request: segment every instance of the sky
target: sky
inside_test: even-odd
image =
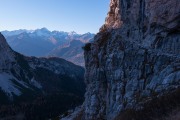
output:
[[[74,31],[81,34],[87,32],[96,33],[98,32],[100,27],[104,24],[105,18],[109,9],[109,4],[110,0],[0,0],[0,31],[7,30],[12,30],[25,29],[32,30],[41,28],[45,27],[50,30],[66,31],[67,32]]]

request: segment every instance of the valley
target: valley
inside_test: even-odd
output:
[[[8,43],[11,47],[14,50],[18,52],[27,56],[44,57],[59,57],[67,60],[76,64],[84,67],[84,57],[82,47],[87,43],[93,41],[94,34],[92,33],[78,34],[75,32],[54,31],[50,31],[46,28],[40,28],[42,29],[30,30],[24,30],[4,31],[0,32],[6,37]]]
[[[78,105],[81,105],[84,99],[85,86],[84,79],[84,68],[78,66],[63,59],[54,57],[44,58],[28,57],[14,51],[10,48],[6,41],[6,40],[2,34],[0,34],[0,95],[0,118],[13,117],[18,117],[15,115],[19,115],[23,116],[23,119],[30,120],[35,120],[51,118],[55,117],[61,113],[65,112],[69,109],[72,109]]]

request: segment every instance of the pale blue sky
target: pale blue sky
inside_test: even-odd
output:
[[[109,8],[109,4],[110,0],[0,0],[0,31],[5,30],[29,29],[35,29],[45,27],[51,30],[68,31],[66,32],[75,31],[78,33],[84,33],[89,32],[96,33],[103,24]]]

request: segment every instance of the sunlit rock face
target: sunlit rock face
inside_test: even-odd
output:
[[[180,84],[180,31],[179,27],[180,15],[180,1],[178,0],[111,0],[110,7],[110,11],[103,26],[95,37],[94,42],[86,46],[85,47],[85,64],[86,68],[85,79],[87,86],[87,91],[85,95],[84,110],[84,120],[112,120],[121,112],[126,109],[132,108],[137,110],[143,108],[142,104],[156,96],[165,94],[179,88]]]
[[[121,18],[121,14],[119,14],[120,12],[120,4],[119,0],[111,0],[110,5],[110,9],[106,18],[105,23],[105,27],[110,28],[117,28],[121,26],[122,24]]]

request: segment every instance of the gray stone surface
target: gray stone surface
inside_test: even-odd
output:
[[[180,86],[180,31],[179,27],[180,17],[180,0],[111,0],[110,9],[105,23],[98,34],[95,36],[95,40],[91,45],[91,50],[86,50],[84,54],[85,56],[85,61],[86,71],[85,76],[87,87],[87,91],[85,95],[84,110],[85,108],[84,120],[111,120],[115,117],[122,111],[128,108],[132,108],[137,109],[141,108],[141,103],[151,99],[155,95],[161,95],[176,89]]]

